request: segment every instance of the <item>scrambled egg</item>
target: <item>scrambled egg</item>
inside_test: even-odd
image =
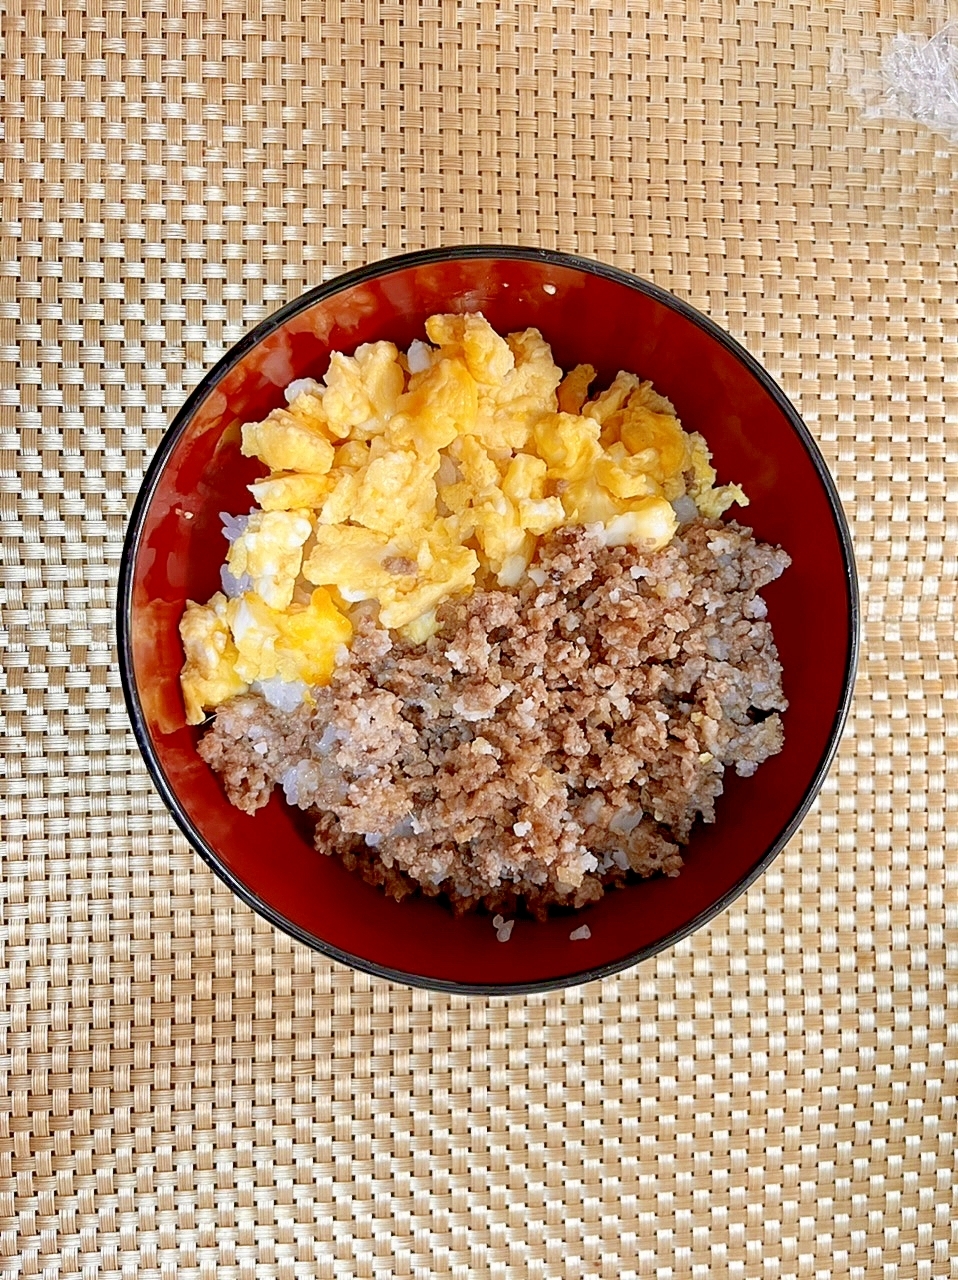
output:
[[[188,723],[195,724],[204,720],[205,709],[217,706],[233,696],[247,691],[249,685],[235,672],[238,655],[227,620],[228,600],[222,593],[216,593],[205,607],[189,601],[180,624],[180,632],[186,656],[181,678]]]
[[[541,536],[568,525],[598,525],[606,544],[660,549],[678,529],[677,500],[712,518],[746,497],[737,485],[718,487],[706,443],[698,433],[685,433],[669,403],[634,374],[621,372],[607,389],[588,400],[595,369],[581,364],[563,377],[543,336],[533,329],[502,337],[478,314],[433,316],[426,322],[427,343],[416,341],[405,355],[389,342],[366,343],[351,356],[334,352],[323,383],[304,378],[287,389],[288,406],[242,428],[242,452],[264,462],[270,474],[249,487],[258,506],[229,548],[223,587],[206,605],[189,602],[180,626],[186,657],[181,677],[188,723],[200,723],[208,711],[258,681],[280,680],[312,687],[326,683],[352,633],[349,609],[363,601],[374,602],[380,623],[419,643],[436,631],[436,608],[448,597],[486,584],[514,588],[523,580]]]
[[[236,648],[234,667],[237,676],[248,682],[279,679],[285,682],[300,681],[307,686],[327,684],[334,669],[336,652],[352,638],[352,624],[336,606],[327,590],[318,588],[312,592],[308,602],[285,610],[272,609],[255,591],[247,592],[229,601],[225,612]]]

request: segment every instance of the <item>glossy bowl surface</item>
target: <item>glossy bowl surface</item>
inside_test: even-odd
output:
[[[152,460],[132,515],[121,572],[118,619],[122,679],[135,732],[153,779],[189,841],[238,895],[274,924],[337,960],[393,979],[434,988],[484,992],[539,990],[601,977],[667,947],[723,909],[763,870],[793,834],[822,784],[848,709],[857,653],[858,597],[849,533],[833,482],[808,430],[774,382],[734,340],[691,307],[647,282],[595,262],[546,251],[477,247],[430,251],[387,260],[325,284],[284,307],[250,333],[205,377],[178,414]],[[559,916],[544,924],[519,921],[508,944],[499,943],[485,914],[456,920],[440,902],[419,898],[396,904],[312,848],[308,821],[276,797],[252,818],[232,807],[195,749],[198,731],[186,726],[177,677],[183,660],[177,628],[186,598],[204,601],[217,589],[225,550],[218,513],[247,511],[252,503],[245,486],[264,469],[239,454],[240,424],[265,417],[294,378],[324,375],[330,352],[386,337],[405,349],[432,313],[479,309],[501,333],[532,326],[541,329],[562,368],[588,360],[606,382],[620,369],[638,372],[672,400],[685,426],[705,434],[721,481],[740,481],[752,501],[742,517],[761,539],[785,546],[794,563],[765,593],[782,661],[787,698],[784,750],[746,781],[728,774],[715,825],[696,829],[679,878],[648,881],[611,894],[577,917]],[[569,933],[586,922],[592,938],[573,942]]]

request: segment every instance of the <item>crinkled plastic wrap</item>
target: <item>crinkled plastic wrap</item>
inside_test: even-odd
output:
[[[863,116],[868,119],[882,118],[920,124],[940,135],[952,146],[958,147],[958,21],[951,21],[931,36],[913,32],[899,32],[883,51],[878,65],[857,76],[848,68],[849,89],[861,104]]]

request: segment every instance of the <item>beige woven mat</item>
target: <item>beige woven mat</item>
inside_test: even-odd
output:
[[[957,158],[924,130],[862,121],[847,83],[897,28],[929,31],[941,13],[900,0],[705,0],[388,3],[370,0],[7,0],[0,277],[4,833],[0,882],[0,1267],[5,1277],[591,1276],[948,1278],[958,1275],[958,900],[955,614],[958,379]],[[557,246],[633,268],[709,311],[764,361],[798,403],[835,471],[854,526],[864,588],[865,650],[856,703],[838,763],[803,831],[744,900],[680,947],[603,984],[539,998],[468,1000],[395,988],[334,966],[262,925],[189,853],[148,782],[128,729],[114,660],[111,604],[126,515],[150,451],[187,390],[230,343],[279,303],[340,270],[401,249],[478,240]]]

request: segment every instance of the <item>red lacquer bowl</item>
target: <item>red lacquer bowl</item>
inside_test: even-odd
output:
[[[596,262],[521,248],[472,247],[431,251],[386,260],[312,290],[258,326],[205,377],[175,419],[151,463],[134,510],[125,546],[118,602],[119,649],[125,694],[137,739],[153,779],[190,843],[237,894],[276,926],[334,959],[392,979],[434,988],[489,993],[546,989],[605,976],[667,947],[721,911],[759,875],[795,831],[817,793],[835,751],[850,700],[858,645],[858,597],[849,532],[833,482],[805,425],[770,377],[736,342],[693,308],[646,282]],[[226,549],[217,513],[249,510],[247,486],[263,469],[239,453],[240,427],[284,403],[283,390],[295,378],[325,375],[330,352],[386,337],[405,349],[433,313],[479,309],[501,333],[534,326],[542,330],[562,368],[589,361],[607,382],[620,369],[638,372],[672,400],[686,428],[705,434],[721,481],[740,481],[752,501],[744,516],[760,538],[786,547],[793,564],[765,593],[782,661],[787,698],[784,750],[747,781],[728,774],[715,825],[696,830],[680,877],[647,881],[610,894],[580,916],[518,922],[508,943],[499,942],[486,914],[456,919],[440,901],[418,898],[397,904],[312,848],[308,821],[277,796],[252,818],[229,805],[216,778],[195,752],[198,731],[186,726],[178,679],[183,657],[177,629],[186,598],[204,601],[216,590]],[[592,938],[572,942],[570,931],[588,922]]]

